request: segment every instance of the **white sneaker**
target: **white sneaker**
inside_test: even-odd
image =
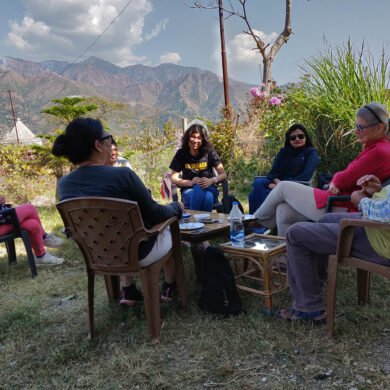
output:
[[[47,251],[45,255],[41,257],[36,257],[35,255],[35,261],[36,265],[59,265],[63,263],[64,261],[64,259],[62,258],[56,257],[48,252]]]
[[[64,242],[64,240],[58,237],[53,234],[47,234],[45,238],[43,240],[43,245],[47,247],[56,248],[62,246]]]

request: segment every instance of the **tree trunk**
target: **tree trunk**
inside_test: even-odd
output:
[[[270,87],[272,83],[272,72],[273,58],[269,58],[267,56],[263,58],[263,72],[262,87],[262,91],[270,92]]]

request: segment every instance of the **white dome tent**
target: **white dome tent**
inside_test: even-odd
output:
[[[35,144],[42,145],[42,139],[38,137],[17,117],[16,125],[15,129],[15,125],[12,130],[4,136],[2,143],[7,144],[13,144],[18,143],[27,145],[31,144]]]

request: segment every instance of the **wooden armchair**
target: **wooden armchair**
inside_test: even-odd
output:
[[[328,265],[328,286],[327,309],[327,332],[328,336],[332,337],[334,333],[334,319],[336,295],[336,284],[338,265],[348,265],[357,269],[357,282],[358,304],[368,303],[370,282],[370,273],[376,273],[390,279],[390,259],[389,266],[382,265],[370,262],[364,259],[351,257],[351,248],[355,227],[361,227],[386,230],[390,230],[390,224],[377,222],[364,219],[344,219],[340,221],[340,234],[338,240],[337,251],[335,255],[329,256]]]
[[[327,201],[326,208],[325,212],[327,213],[332,212],[334,206],[336,202],[350,202],[351,200],[351,196],[349,195],[334,195],[336,196],[332,196],[328,197]],[[382,187],[384,187],[390,184],[390,178],[386,178],[382,183]]]
[[[94,332],[93,324],[94,316],[94,281],[95,275],[104,275],[108,296],[111,301],[118,300],[119,296],[119,276],[131,276],[140,275],[147,322],[148,332],[153,342],[159,342],[161,325],[160,314],[160,272],[163,265],[170,257],[174,258],[176,270],[176,279],[181,307],[185,307],[186,303],[184,277],[179,226],[177,218],[172,218],[149,229],[145,229],[137,202],[118,199],[98,197],[84,197],[61,201],[56,205],[63,220],[67,232],[80,248],[86,263],[88,279],[88,297],[89,335],[92,339]],[[150,237],[160,233],[170,226],[173,246],[169,253],[158,261],[142,269],[139,264],[139,244]]]
[[[22,238],[25,248],[27,256],[31,271],[32,277],[37,276],[36,264],[35,263],[35,258],[33,254],[31,245],[27,230],[22,230],[16,213],[16,211],[14,208],[8,208],[0,210],[0,219],[5,223],[13,225],[13,230],[6,234],[0,236],[0,243],[5,242],[7,251],[9,264],[16,263],[17,259],[16,257],[15,242],[14,240],[17,238]]]

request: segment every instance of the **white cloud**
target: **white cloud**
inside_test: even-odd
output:
[[[149,40],[159,35],[161,31],[164,31],[169,21],[169,19],[167,18],[165,18],[162,20],[157,24],[156,25],[150,33],[146,34],[145,35],[145,40]]]
[[[11,21],[7,41],[8,46],[12,47],[16,53],[22,57],[34,60],[51,59],[60,59],[72,61],[84,51],[108,26],[125,6],[129,0],[25,0],[26,13],[24,18],[20,21]],[[152,0],[132,0],[124,12],[110,27],[81,60],[85,60],[92,55],[104,58],[111,62],[124,66],[147,61],[146,57],[137,57],[133,52],[135,47],[143,42],[156,36],[166,27],[167,19],[162,20],[149,34],[145,35],[144,29],[145,19],[152,11]]]
[[[174,52],[168,52],[160,56],[160,63],[167,63],[178,64],[181,60],[181,58],[179,54]]]
[[[250,64],[257,64],[261,61],[261,56],[259,52],[256,47],[255,43],[251,35],[241,33],[235,36],[232,40],[228,42],[227,47],[230,61],[235,63]],[[273,32],[268,35],[262,31],[254,30],[255,33],[266,43],[273,43],[279,34]]]

